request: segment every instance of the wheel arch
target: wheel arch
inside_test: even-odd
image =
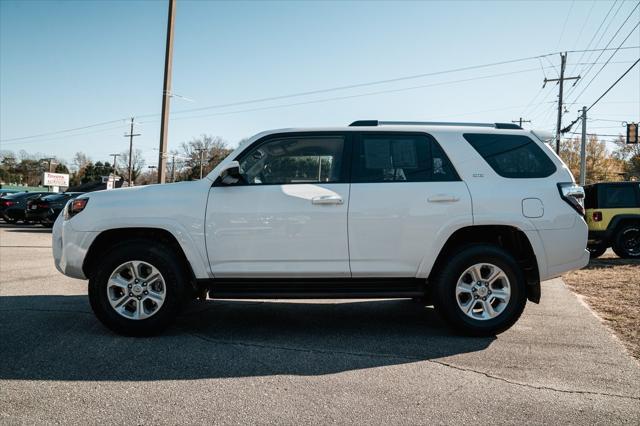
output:
[[[446,264],[448,258],[461,246],[476,243],[489,243],[503,248],[512,253],[524,272],[527,282],[527,299],[538,304],[540,297],[540,278],[539,263],[532,244],[527,234],[517,227],[508,225],[472,225],[460,228],[451,234],[441,249],[428,274],[428,281]]]
[[[144,239],[163,244],[174,250],[184,268],[188,272],[190,281],[195,285],[196,277],[192,266],[183,248],[176,238],[170,231],[160,228],[137,227],[135,228],[117,228],[105,230],[99,233],[91,244],[83,261],[82,269],[85,276],[90,279],[94,276],[97,266],[102,254],[111,247],[128,240],[137,239]]]
[[[616,215],[612,218],[607,227],[607,231],[610,238],[613,238],[619,227],[628,223],[640,223],[640,214],[634,214],[622,214]]]

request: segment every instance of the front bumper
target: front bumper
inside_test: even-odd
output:
[[[75,230],[72,225],[72,220],[64,220],[63,215],[59,215],[54,224],[52,232],[52,248],[55,265],[60,272],[70,277],[80,279],[87,279],[82,268],[85,257],[91,245],[97,236],[99,232],[84,232]]]

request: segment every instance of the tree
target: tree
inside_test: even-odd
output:
[[[136,181],[140,175],[145,164],[145,160],[142,156],[142,151],[139,149],[134,149],[132,157],[132,181],[136,183]],[[128,180],[129,151],[125,151],[120,154],[121,162],[119,163],[123,165],[118,170],[124,180]]]
[[[640,144],[627,144],[624,136],[620,135],[615,142],[618,147],[617,156],[624,164],[625,177],[630,180],[640,180]]]
[[[201,154],[201,150],[205,150],[202,154],[203,163],[203,176],[207,174],[225,158],[227,157],[232,150],[228,146],[226,141],[220,137],[203,134],[199,137],[190,141],[181,143],[181,148],[182,152],[173,151],[172,154],[181,155],[183,169],[180,174],[181,179],[199,179],[200,175]]]
[[[615,156],[608,152],[605,142],[599,141],[596,135],[589,135],[585,149],[586,153],[586,184],[604,181],[618,180],[623,169],[623,163]],[[577,137],[576,138],[561,140],[560,156],[567,165],[575,178],[579,181],[580,173],[580,151],[581,139]]]

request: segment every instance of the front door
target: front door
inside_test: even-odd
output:
[[[348,163],[344,153],[348,151],[348,141],[344,135],[336,133],[318,134],[318,133],[272,135],[256,142],[237,158],[244,181],[237,185],[212,187],[209,195],[206,219],[206,241],[210,264],[215,277],[237,278],[266,277],[294,278],[309,277],[350,277],[347,232],[347,213],[350,187],[346,174]]]

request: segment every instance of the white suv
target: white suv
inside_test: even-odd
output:
[[[540,282],[588,264],[587,227],[583,218],[583,192],[559,157],[533,133],[511,124],[391,122],[359,121],[347,127],[320,129],[287,129],[260,133],[239,147],[203,180],[98,192],[84,195],[70,202],[52,230],[55,265],[64,275],[89,280],[89,300],[96,315],[107,327],[121,334],[146,335],[159,332],[172,321],[186,301],[196,298],[232,299],[247,298],[414,298],[433,305],[451,326],[470,335],[496,334],[510,327],[521,314],[527,301],[540,302]]]

